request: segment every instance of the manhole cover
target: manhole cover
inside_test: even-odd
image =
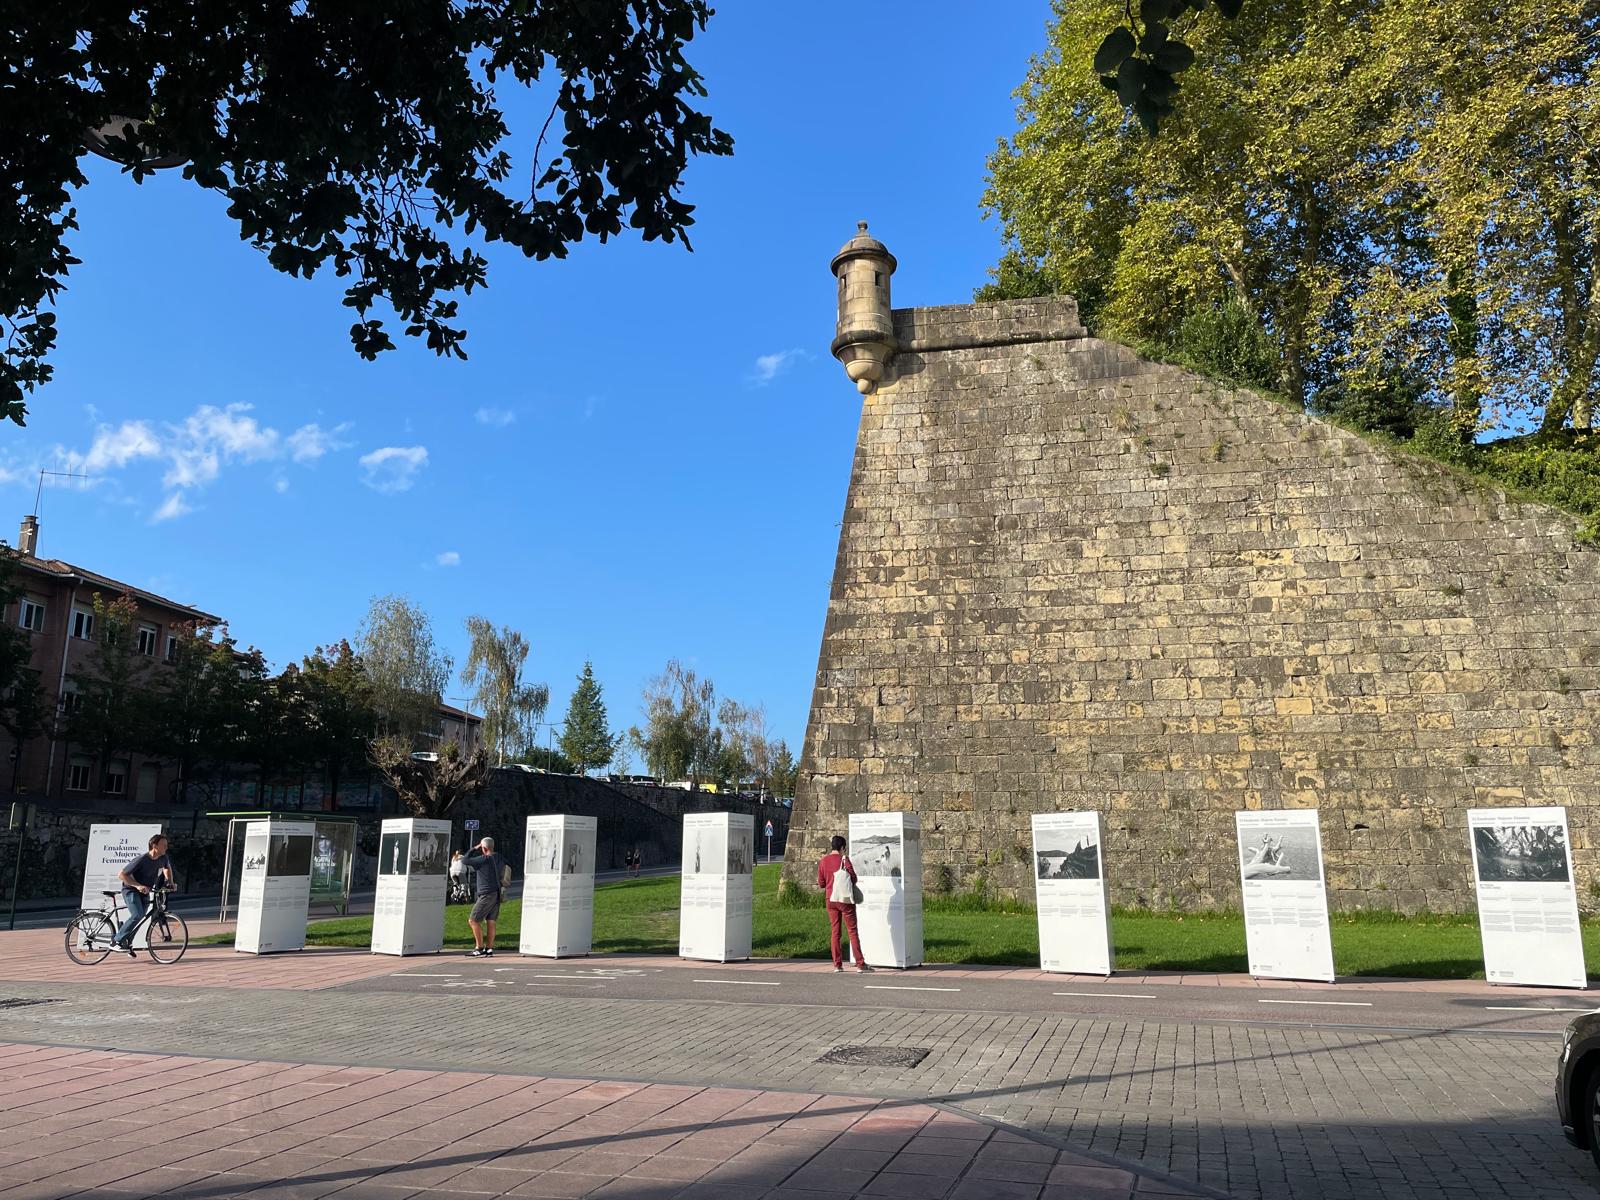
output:
[[[0,1009],[7,1009],[18,1008],[64,1002],[58,998],[8,998],[0,997]]]
[[[840,1046],[833,1049],[819,1058],[817,1062],[857,1066],[910,1068],[918,1066],[930,1053],[929,1048],[874,1046]]]

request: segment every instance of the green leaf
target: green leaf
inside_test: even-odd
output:
[[[1131,30],[1125,27],[1118,27],[1103,40],[1094,57],[1094,70],[1101,75],[1116,72],[1134,52],[1136,48],[1136,41]]]
[[[1152,24],[1165,22],[1182,11],[1184,0],[1142,0],[1140,7],[1140,18],[1147,28]]]
[[[1117,89],[1119,98],[1124,105],[1131,108],[1143,93],[1149,68],[1142,60],[1129,57],[1122,62],[1117,74]]]
[[[1242,10],[1242,0],[1217,0],[1218,9],[1224,17],[1230,20],[1237,18]]]
[[[1166,25],[1160,22],[1151,22],[1147,24],[1145,36],[1141,40],[1139,48],[1141,53],[1148,56],[1156,54],[1168,41],[1169,31]]]
[[[1170,74],[1176,74],[1189,68],[1195,60],[1195,54],[1187,44],[1178,40],[1170,40],[1153,55],[1153,66]]]

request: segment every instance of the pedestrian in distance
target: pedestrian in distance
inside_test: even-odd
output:
[[[842,836],[834,836],[831,840],[829,853],[822,857],[818,864],[817,881],[826,899],[826,908],[830,925],[830,948],[835,972],[842,972],[841,923],[847,928],[852,956],[859,972],[871,971],[864,959],[859,938],[855,898],[857,879],[855,870],[845,852],[846,842]]]
[[[497,919],[511,871],[504,857],[495,851],[495,843],[491,837],[484,837],[463,860],[464,868],[473,879],[475,899],[468,922],[474,936],[475,948],[467,953],[469,957],[493,957]]]
[[[173,885],[173,873],[167,853],[168,840],[163,834],[156,834],[149,839],[147,852],[128,862],[119,872],[118,878],[122,885],[122,898],[130,914],[114,935],[116,946],[131,957],[138,957],[132,946],[133,931],[148,909],[147,899],[156,885],[163,880],[169,888]]]

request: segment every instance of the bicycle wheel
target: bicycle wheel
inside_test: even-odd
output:
[[[186,923],[180,915],[169,911],[152,915],[147,925],[148,953],[153,961],[163,964],[175,963],[183,957],[188,945],[188,933]]]
[[[112,950],[115,928],[110,919],[103,912],[84,912],[75,917],[66,929],[65,946],[68,957],[78,965],[95,965],[104,960]]]

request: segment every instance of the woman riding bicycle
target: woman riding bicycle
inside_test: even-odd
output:
[[[122,896],[130,915],[114,935],[115,945],[131,957],[137,956],[132,944],[134,930],[148,909],[147,898],[156,885],[164,880],[167,887],[173,887],[173,873],[167,853],[169,839],[158,833],[150,838],[147,852],[126,864],[119,873],[118,877],[122,884]]]

